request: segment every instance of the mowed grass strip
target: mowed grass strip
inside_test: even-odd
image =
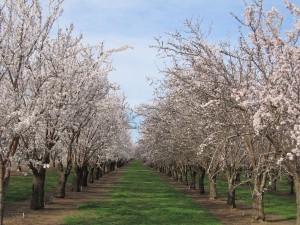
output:
[[[199,207],[191,198],[176,190],[175,188],[161,180],[161,178],[138,161],[132,161],[127,167],[125,172],[120,179],[118,185],[110,190],[111,194],[109,200],[105,201],[96,201],[83,204],[79,206],[79,210],[83,212],[82,216],[65,218],[65,224],[75,225],[84,224],[118,224],[122,225],[143,224],[170,224],[174,225],[178,224],[182,225],[187,224],[207,224],[214,225],[221,224],[208,212]]]

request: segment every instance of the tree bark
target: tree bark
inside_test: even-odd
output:
[[[254,189],[252,197],[253,203],[253,219],[257,221],[265,221],[264,204],[264,190],[266,183],[266,179],[267,175],[266,172],[263,172],[259,173],[254,173]]]
[[[107,173],[106,170],[106,163],[105,161],[102,165],[103,170],[101,171],[103,171],[103,175],[105,175]]]
[[[4,160],[1,160],[0,165],[0,183],[1,181],[0,186],[0,225],[3,225],[4,209],[4,202],[3,204],[5,193],[4,187],[4,183],[3,180],[4,182],[5,172],[5,162],[2,161]]]
[[[72,163],[71,160],[68,160],[67,163],[65,170],[64,169],[62,162],[59,162],[57,166],[60,172],[59,177],[58,185],[57,190],[54,196],[54,197],[59,198],[64,198],[66,194],[66,192],[65,192],[67,180],[71,171],[72,167]]]
[[[300,176],[296,173],[294,173],[293,180],[294,180],[295,188],[296,199],[297,209],[297,216],[296,225],[300,225]]]
[[[228,179],[228,190],[227,205],[231,208],[236,208],[236,193],[235,195],[236,191],[235,185],[236,181],[235,183],[235,177],[232,177]]]
[[[86,164],[83,168],[82,182],[82,186],[84,187],[88,186],[88,178],[89,172],[88,167]]]
[[[80,192],[81,190],[81,184],[83,173],[83,168],[79,166],[77,164],[74,166],[74,170],[75,172],[72,184],[71,191],[76,192]]]
[[[11,169],[10,171],[11,163],[9,157],[15,156],[14,155],[18,146],[20,138],[19,136],[14,136],[9,146],[9,151],[7,155],[6,154],[6,159],[2,158],[2,155],[0,155],[0,201],[0,225],[3,225],[4,209],[4,197],[9,183],[10,175]]]
[[[196,189],[196,172],[195,171],[191,171],[190,173],[191,177],[191,181],[189,187],[191,189]]]
[[[289,194],[294,195],[295,194],[294,187],[295,186],[294,177],[291,175],[290,174],[288,178],[289,178],[290,191]]]
[[[90,170],[89,175],[88,182],[90,183],[94,183],[94,172],[95,166],[92,166]]]
[[[30,204],[30,208],[34,210],[44,209],[44,186],[46,173],[46,169],[44,168],[39,168],[39,170],[36,169],[33,174],[32,187],[32,194]]]
[[[173,169],[173,178],[174,180],[178,180],[178,173],[176,169]]]
[[[199,194],[201,195],[205,194],[204,180],[205,176],[205,172],[206,172],[204,167],[200,167],[198,170],[198,177],[199,175],[198,179],[199,189]]]
[[[216,175],[209,175],[208,178],[209,176],[210,190],[209,195],[209,199],[216,199],[218,198],[216,186]]]
[[[59,178],[58,186],[57,191],[55,194],[55,197],[58,198],[65,198],[65,191],[67,179],[69,175],[69,174],[64,173],[60,173]]]
[[[187,166],[185,166],[184,173],[185,177],[184,184],[187,185],[188,185],[188,173]]]
[[[271,169],[270,173],[269,171],[270,181],[270,190],[276,191],[277,189],[278,172],[278,171],[274,169]]]

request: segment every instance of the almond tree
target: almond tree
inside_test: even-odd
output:
[[[30,85],[40,67],[40,63],[38,60],[38,56],[43,49],[48,36],[53,24],[60,13],[60,7],[61,1],[49,1],[49,13],[43,12],[39,2],[33,1],[5,0],[0,6],[0,33],[1,37],[0,48],[0,55],[1,79],[0,83],[1,97],[1,169],[0,173],[1,177],[0,197],[1,225],[3,222],[3,197],[10,176],[9,171],[11,159],[16,153],[22,133],[31,127],[32,123],[36,121],[45,109],[37,102],[37,97],[30,91]]]
[[[91,161],[98,162],[98,158],[106,160],[116,160],[123,155],[118,153],[125,150],[118,150],[126,147],[126,143],[119,143],[123,145],[117,145],[118,136],[124,132],[124,129],[128,130],[128,121],[123,117],[127,114],[124,107],[122,107],[122,103],[118,97],[112,97],[111,95],[101,101],[98,101],[94,103],[95,110],[87,124],[81,129],[80,134],[77,140],[72,154],[75,172],[75,174],[72,186],[72,190],[77,192],[81,190],[81,186],[85,186],[86,184],[82,185],[82,181],[87,179],[87,173],[84,178],[84,169],[86,173],[88,165]],[[123,141],[128,140],[128,137]]]
[[[294,20],[291,30],[283,32],[284,16],[277,10],[273,8],[265,12],[263,1],[253,1],[253,4],[246,6],[245,19],[243,20],[237,18],[244,27],[250,31],[247,37],[241,34],[239,47],[241,51],[240,56],[235,56],[247,65],[248,75],[243,77],[250,82],[243,82],[234,96],[238,100],[239,104],[252,111],[252,119],[255,132],[263,137],[267,140],[266,148],[271,148],[274,154],[269,156],[277,159],[279,164],[285,167],[290,174],[294,177],[296,194],[297,208],[297,224],[300,224],[300,185],[298,168],[299,164],[299,118],[300,114],[299,95],[300,80],[299,71],[299,36],[300,10],[288,1],[284,1]],[[259,216],[264,220],[264,213]]]
[[[298,167],[294,163],[297,156],[298,136],[298,118],[299,88],[297,70],[298,21],[296,18],[295,27],[292,31],[287,33],[287,39],[281,38],[281,26],[283,19],[274,8],[268,12],[264,13],[262,1],[253,1],[253,5],[246,6],[245,21],[239,20],[245,27],[250,29],[249,39],[241,33],[238,46],[233,49],[228,43],[208,44],[199,24],[193,25],[188,21],[188,32],[171,34],[169,40],[165,41],[158,40],[158,49],[162,56],[171,59],[173,66],[165,71],[166,77],[164,85],[175,93],[173,104],[178,106],[178,102],[186,102],[185,108],[190,108],[188,115],[194,117],[204,125],[207,120],[207,126],[202,126],[198,136],[199,154],[200,160],[210,153],[222,155],[213,165],[220,164],[228,176],[229,188],[229,195],[233,194],[236,179],[245,162],[248,166],[247,170],[251,171],[253,184],[253,203],[254,213],[253,217],[257,220],[265,220],[263,196],[268,175],[273,169],[277,158],[281,156],[278,162],[290,169]],[[157,145],[157,142],[171,144],[162,139],[170,137],[161,135],[157,137],[151,135],[150,143]],[[287,6],[295,16],[299,16],[299,9],[287,2]],[[147,146],[147,140],[142,140],[142,145]],[[228,156],[228,154],[236,154],[234,158]],[[292,160],[294,162],[290,163],[284,159]],[[190,101],[183,96],[189,96]],[[284,99],[284,104],[278,104]],[[181,144],[186,140],[179,140]],[[162,97],[160,101],[166,101]]]

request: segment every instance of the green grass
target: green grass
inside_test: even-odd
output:
[[[289,196],[285,194],[278,194],[275,192],[266,191],[264,194],[264,198],[265,214],[271,214],[278,215],[284,218],[289,219],[296,219],[296,205],[295,196]],[[252,189],[248,186],[238,186],[236,190],[236,200],[240,202],[245,204],[252,205]],[[219,196],[227,197],[227,182],[219,180],[217,183],[217,187]],[[281,182],[278,185],[278,193],[283,193],[280,191],[287,191],[288,187]]]
[[[118,224],[122,225],[143,224],[178,224],[182,225],[187,224],[206,224],[215,225],[220,224],[216,219],[212,217],[210,213],[200,208],[193,200],[177,190],[170,185],[162,181],[161,178],[144,166],[138,161],[132,161],[127,167],[125,172],[121,177],[117,186],[111,189],[110,199],[107,201],[96,201],[90,202],[80,205],[79,210],[83,212],[83,216],[65,218],[65,224],[70,224],[74,225],[85,224],[93,225],[100,224]]]
[[[12,176],[10,179],[8,188],[6,194],[5,192],[5,197],[4,202],[7,203],[11,203],[21,201],[27,199],[31,196],[32,184],[32,179],[33,175],[31,174],[26,175],[28,176],[23,176],[21,172],[20,175]],[[45,186],[45,190],[46,192],[52,190],[57,187],[58,183],[58,181],[59,171],[55,168],[49,168],[46,173]],[[71,178],[71,173],[67,181],[70,181],[72,177]]]
[[[280,216],[286,219],[292,219],[290,220],[296,219],[296,208],[297,210],[295,195],[288,195],[289,189],[286,178],[282,178],[278,183],[277,188],[277,192],[266,191],[264,195],[264,199],[265,211],[266,214],[272,214]],[[236,190],[236,195],[237,205],[240,203],[250,205],[252,205],[252,191],[250,186],[245,185],[241,186],[238,186]],[[228,189],[226,179],[225,177],[219,176],[217,179],[217,188],[218,196],[227,198]],[[209,192],[209,182],[207,176],[205,178],[205,183],[206,191]],[[190,180],[190,176],[188,173],[188,180]],[[196,181],[197,183],[197,178]]]

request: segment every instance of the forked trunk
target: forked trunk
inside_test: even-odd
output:
[[[32,194],[31,198],[30,207],[31,209],[36,210],[43,209],[44,207],[44,186],[46,173],[46,169],[44,168],[40,168],[40,169],[33,173],[32,188]]]
[[[216,175],[209,175],[208,178],[209,176],[210,190],[209,195],[209,199],[216,199],[218,198],[216,184]]]

